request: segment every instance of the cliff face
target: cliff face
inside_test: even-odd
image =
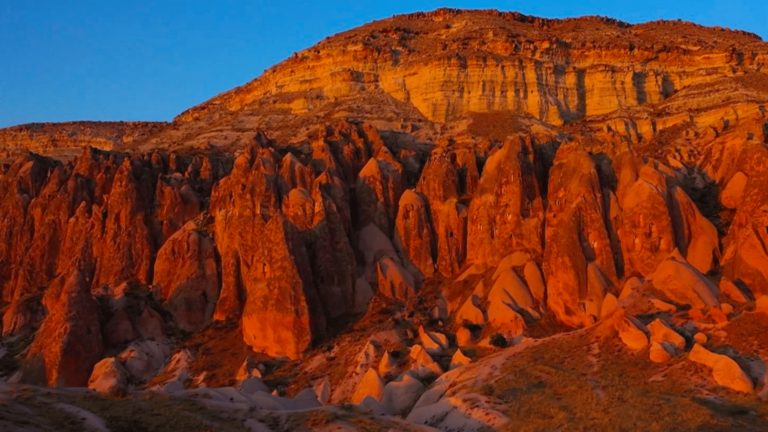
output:
[[[745,303],[768,293],[768,194],[764,193],[768,172],[768,44],[749,34],[671,21],[632,25],[601,18],[550,20],[493,11],[440,11],[394,17],[336,35],[270,69],[262,77],[180,114],[172,124],[70,124],[20,127],[0,131],[0,144],[47,153],[88,145],[112,150],[83,149],[70,161],[28,153],[0,169],[0,294],[4,336],[37,332],[26,358],[50,385],[83,383],[90,368],[106,353],[138,383],[160,372],[160,366],[136,358],[168,358],[171,344],[201,356],[191,366],[201,383],[236,378],[222,364],[231,351],[243,376],[255,373],[245,357],[251,350],[275,358],[314,359],[263,373],[290,373],[296,380],[327,377],[335,401],[354,399],[401,400],[385,390],[454,366],[444,362],[455,347],[480,350],[583,326],[639,350],[649,344],[647,324],[687,332],[681,347],[661,339],[652,341],[651,358],[662,361],[682,352],[695,333],[709,333],[745,312]],[[237,349],[217,351],[199,340],[234,331]],[[67,377],[65,365],[81,364]],[[95,331],[91,344],[80,343]],[[179,343],[179,333],[193,338]]]
[[[156,122],[84,122],[48,123],[36,123],[16,126],[0,130],[0,159],[13,156],[18,149],[24,149],[35,153],[48,154],[67,149],[90,147],[106,150],[118,149],[146,138],[160,131],[168,123]]]

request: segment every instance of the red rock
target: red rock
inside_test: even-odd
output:
[[[401,196],[396,222],[396,228],[394,240],[394,245],[403,259],[405,266],[415,270],[416,274],[421,277],[430,277],[434,274],[435,266],[433,250],[434,250],[434,240],[427,203],[420,194],[408,188]]]
[[[482,176],[469,208],[467,251],[473,263],[479,264],[496,265],[501,258],[514,251],[525,251],[534,256],[541,256],[542,250],[544,212],[534,171],[532,147],[520,138],[510,138],[501,149],[489,157],[484,167]]]
[[[151,271],[155,242],[148,224],[151,204],[146,201],[147,197],[146,190],[148,180],[144,176],[137,178],[134,172],[135,168],[129,159],[125,159],[115,175],[111,190],[106,198],[102,212],[93,212],[97,222],[94,228],[97,233],[102,233],[94,244],[94,256],[98,257],[93,284],[96,288],[103,285],[115,286],[125,281],[135,279],[142,283],[149,283],[151,279]]]
[[[591,263],[597,266],[609,281],[616,282],[616,269],[609,235],[604,223],[604,213],[603,199],[595,166],[587,153],[575,144],[567,144],[560,147],[550,172],[546,232],[546,248],[544,254],[543,268],[547,285],[547,307],[564,323],[573,327],[592,323],[593,320],[580,304],[585,301],[588,290],[588,268]]]
[[[280,167],[278,184],[281,196],[286,196],[292,190],[298,188],[306,190],[310,190],[314,179],[311,169],[302,164],[294,154],[289,152],[283,158],[280,164]]]
[[[198,231],[197,223],[193,221],[188,223],[165,243],[158,253],[155,264],[154,283],[160,286],[165,307],[172,315],[179,328],[189,332],[194,332],[206,326],[211,319],[219,296],[219,278],[213,241],[205,233]]]
[[[466,209],[463,205],[458,203],[458,176],[449,154],[443,153],[432,156],[425,166],[418,184],[417,191],[426,197],[430,209],[436,242],[437,268],[440,274],[448,277],[458,273],[464,262],[466,255],[466,230],[467,214]]]
[[[278,212],[278,196],[275,178],[271,173],[269,150],[261,148],[249,148],[236,159],[234,168],[231,174],[220,181],[214,188],[211,198],[210,212],[214,219],[216,246],[221,257],[221,273],[222,287],[214,315],[216,320],[239,317],[242,311],[246,288],[243,284],[247,281],[248,267],[243,265],[243,261],[249,263],[258,250],[258,243],[263,239],[265,221]]]
[[[378,285],[380,293],[387,297],[405,302],[416,295],[416,284],[413,276],[404,269],[395,261],[389,257],[385,257],[377,262]]]
[[[151,339],[160,340],[165,338],[165,323],[161,316],[149,306],[145,306],[141,315],[136,319],[135,326],[136,329],[141,336],[146,339]]]
[[[334,201],[322,191],[318,184],[313,191],[314,211],[311,229],[311,243],[308,249],[311,261],[313,279],[325,312],[328,317],[335,318],[353,309],[355,305],[355,286],[357,277],[355,253],[346,234],[343,219]]]
[[[74,270],[62,289],[60,301],[45,319],[37,333],[26,357],[33,367],[42,367],[48,385],[72,387],[86,386],[94,366],[101,356],[103,349],[98,306],[90,293],[90,286],[79,271]]]
[[[264,227],[259,229],[262,233],[261,241],[257,244],[249,257],[250,267],[243,276],[246,290],[246,300],[242,321],[244,341],[256,351],[279,357],[298,358],[311,347],[314,342],[324,337],[325,329],[325,316],[313,283],[309,259],[302,241],[296,228],[280,215],[275,215]]]
[[[134,328],[130,318],[124,309],[118,309],[107,324],[104,330],[104,341],[107,345],[114,346],[130,342],[136,339],[140,336]]]
[[[180,229],[189,221],[196,217],[201,212],[201,203],[197,195],[189,184],[189,182],[179,174],[165,176],[160,176],[157,185],[155,196],[156,201],[155,206],[156,216],[161,226],[161,232],[162,232],[160,244],[171,237],[174,233]]]
[[[689,354],[689,359],[695,362],[703,364],[711,368],[713,373],[713,377],[716,383],[740,392],[750,393],[754,391],[754,385],[751,379],[734,360],[724,355],[716,354],[711,352],[697,343]]]
[[[714,225],[702,215],[696,206],[680,187],[675,187],[672,199],[673,216],[677,222],[675,229],[677,236],[677,245],[690,264],[703,274],[707,273],[713,268],[715,260],[720,258],[718,233]]]

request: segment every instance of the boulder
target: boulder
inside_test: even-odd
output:
[[[632,317],[627,316],[624,311],[620,309],[613,315],[613,325],[623,343],[632,350],[640,350],[644,348],[648,345],[648,341],[647,332],[645,328],[642,324]]]
[[[524,266],[523,275],[526,283],[529,288],[531,293],[535,300],[544,305],[546,294],[546,285],[538,265],[534,261],[530,261]]]
[[[136,339],[140,336],[136,330],[135,330],[130,318],[123,308],[116,311],[104,329],[105,343],[112,346],[130,342]]]
[[[669,299],[679,304],[686,304],[696,308],[719,306],[718,296],[719,292],[717,286],[687,262],[679,252],[673,252],[659,264],[655,271],[647,277],[652,282],[654,287],[665,295]]]
[[[330,402],[330,400],[332,393],[330,381],[327,376],[319,380],[316,380],[313,386],[314,391],[317,399],[321,404],[326,405]]]
[[[706,365],[712,369],[713,377],[716,383],[722,386],[741,392],[750,393],[754,391],[754,385],[752,380],[741,368],[734,360],[727,356],[714,353],[708,350],[701,345],[696,343],[689,354],[689,359],[695,362]]]
[[[431,354],[439,354],[443,351],[449,348],[449,342],[446,336],[443,333],[426,331],[421,325],[418,330],[419,336],[419,340],[426,351]]]
[[[396,415],[407,415],[424,392],[426,387],[409,373],[405,373],[397,379],[386,384],[383,391],[381,399],[381,403],[389,413]]]
[[[381,401],[385,385],[383,381],[374,368],[369,368],[363,377],[350,401],[354,404],[360,404],[365,398],[370,397],[377,401]]]
[[[94,367],[88,382],[88,388],[101,393],[107,393],[123,391],[127,388],[127,373],[123,367],[117,359],[113,357],[108,357],[98,362]]]
[[[378,285],[380,293],[386,297],[404,302],[408,300],[416,294],[415,281],[413,275],[403,269],[396,261],[389,257],[383,257],[377,264]]]
[[[160,340],[165,338],[165,326],[164,321],[160,315],[149,306],[145,306],[141,315],[136,320],[136,324],[135,326],[140,336],[146,339],[151,339]]]
[[[454,354],[451,359],[451,363],[450,368],[452,370],[459,367],[467,365],[471,363],[471,359],[462,353],[462,352],[459,348]]]
[[[684,337],[674,330],[662,320],[657,318],[647,326],[647,328],[651,334],[650,341],[662,344],[666,342],[680,351],[684,350],[686,345],[686,341]]]
[[[655,363],[665,363],[671,359],[675,352],[674,347],[669,347],[667,343],[660,343],[655,341],[651,342],[651,346],[649,352],[649,359]],[[670,348],[672,350],[670,353]]]
[[[415,372],[419,378],[432,374],[442,375],[443,371],[441,367],[436,363],[424,348],[420,345],[412,345],[409,357],[411,360],[411,370]]]
[[[121,363],[131,378],[139,382],[146,382],[153,378],[161,369],[171,354],[170,348],[165,343],[154,340],[133,341],[123,352],[116,356],[117,360]]]

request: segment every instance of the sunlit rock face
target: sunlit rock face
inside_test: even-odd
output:
[[[169,124],[78,123],[30,125],[0,130],[0,370],[9,381],[56,386],[83,386],[118,394],[142,389],[182,396],[193,386],[202,398],[240,407],[231,419],[259,431],[262,423],[275,430],[352,428],[470,430],[497,429],[531,420],[532,402],[557,397],[566,413],[592,409],[575,403],[591,393],[601,402],[585,418],[610,421],[627,429],[718,429],[727,421],[689,395],[692,387],[724,401],[734,397],[725,387],[745,393],[732,406],[747,404],[760,415],[739,416],[740,426],[765,418],[762,406],[768,299],[768,45],[750,34],[671,21],[632,25],[605,18],[549,20],[509,12],[441,10],[378,21],[327,39],[266,71],[261,77],[184,112]],[[694,425],[627,424],[613,414],[632,407],[638,393],[657,397],[660,385],[680,403],[657,405],[661,418],[702,420]],[[319,405],[348,402],[362,406],[331,417]],[[531,423],[533,429],[561,429],[560,414]],[[535,397],[518,398],[512,408],[496,403],[522,388]],[[562,376],[585,378],[562,387]],[[603,430],[604,423],[576,427]],[[109,401],[132,404],[133,396]]]

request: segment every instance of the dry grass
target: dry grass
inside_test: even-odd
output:
[[[485,385],[476,391],[497,398],[502,411],[512,419],[505,430],[513,431],[541,431],[558,430],[581,431],[677,431],[764,430],[768,412],[754,396],[745,396],[713,385],[708,369],[679,356],[664,365],[653,364],[648,358],[648,351],[631,352],[615,338],[600,339],[593,328],[572,334],[553,338],[520,353],[504,365],[500,379]],[[708,396],[718,396],[721,402]]]
[[[214,323],[196,334],[180,347],[189,349],[196,354],[189,368],[192,376],[198,376],[205,372],[206,376],[203,381],[208,387],[226,387],[234,384],[236,375],[248,355],[258,357],[243,340],[242,332],[238,322],[224,322],[222,323]]]

